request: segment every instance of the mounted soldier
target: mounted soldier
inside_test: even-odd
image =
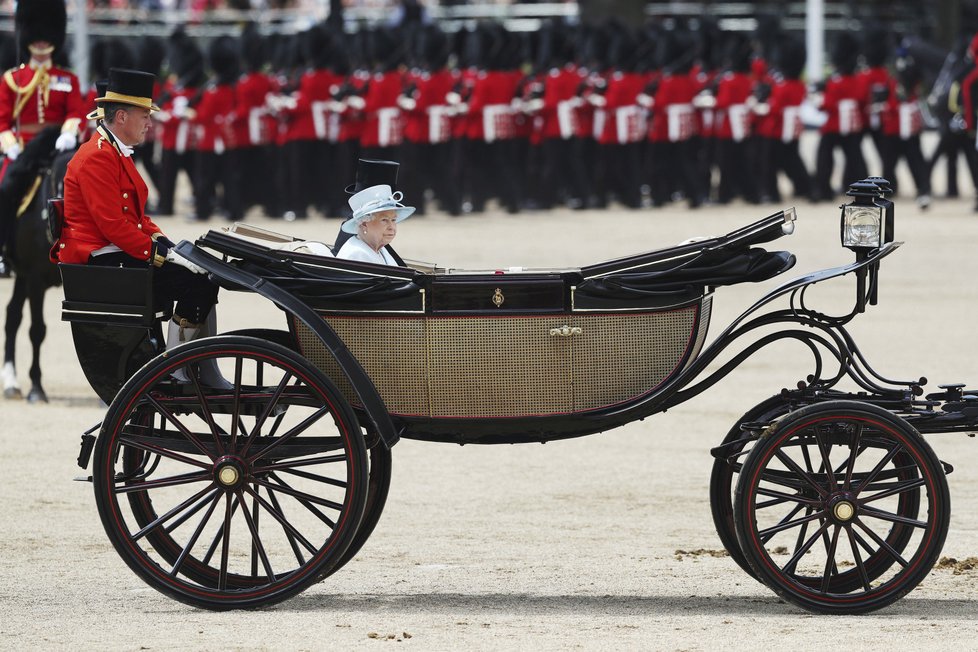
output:
[[[17,4],[15,20],[20,58],[28,61],[5,72],[0,87],[0,147],[4,155],[0,176],[1,181],[8,166],[25,151],[25,146],[41,132],[52,125],[60,125],[61,133],[54,144],[57,151],[73,150],[77,145],[78,131],[86,112],[77,77],[72,72],[54,65],[54,59],[64,45],[66,26],[66,10],[63,0],[32,0]],[[0,202],[0,276],[10,275],[3,257],[5,247],[12,245],[16,216],[30,203],[35,187],[27,190],[28,198],[20,190],[3,192]],[[40,167],[40,161],[48,158],[49,152],[39,153],[36,160],[20,162],[29,167]]]

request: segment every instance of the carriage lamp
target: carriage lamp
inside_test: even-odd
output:
[[[892,193],[888,180],[877,177],[872,177],[852,183],[845,194],[854,198],[852,202],[842,207],[841,231],[842,246],[858,252],[878,248],[884,244],[893,240],[894,218],[893,202],[886,197]]]

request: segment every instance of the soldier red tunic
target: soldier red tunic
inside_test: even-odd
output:
[[[392,71],[373,74],[370,79],[363,97],[364,105],[361,110],[364,116],[364,124],[360,139],[361,148],[381,148],[399,145],[403,138],[403,127],[397,101],[403,86],[400,73]]]
[[[52,66],[33,67],[25,64],[4,73],[0,89],[0,146],[5,152],[16,144],[21,148],[43,129],[51,125],[62,125],[62,131],[77,134],[79,127],[87,112],[87,106],[83,101],[77,77],[69,71]]]

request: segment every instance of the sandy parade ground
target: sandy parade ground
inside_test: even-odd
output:
[[[48,294],[43,369],[49,405],[0,401],[0,461],[2,508],[0,535],[0,649],[377,649],[386,646],[444,650],[469,649],[804,649],[840,645],[850,649],[974,649],[978,640],[978,568],[965,562],[978,556],[978,440],[961,434],[928,437],[940,457],[956,468],[948,478],[954,508],[943,555],[948,558],[909,595],[883,611],[860,617],[816,617],[783,602],[727,558],[713,528],[707,490],[712,459],[709,452],[745,410],[810,373],[810,357],[796,345],[780,344],[756,354],[711,391],[670,411],[604,434],[543,445],[465,447],[402,440],[393,450],[394,472],[390,496],[379,526],[358,556],[334,577],[279,605],[257,611],[212,613],[182,605],[147,587],[119,558],[102,530],[89,483],[75,482],[79,435],[105,414],[75,359],[69,326],[60,321],[60,288]],[[857,319],[851,330],[872,365],[889,378],[929,377],[928,391],[939,383],[978,382],[974,328],[977,318],[978,220],[973,199],[939,200],[925,214],[904,196],[897,203],[896,237],[907,244],[883,262],[880,304]],[[403,223],[395,246],[405,256],[461,268],[574,267],[673,244],[692,236],[722,234],[776,209],[739,204],[688,211],[682,204],[664,209],[501,214],[454,218],[437,213]],[[798,255],[790,276],[851,261],[852,254],[838,245],[838,203],[799,204],[796,233],[769,245]],[[282,313],[253,294],[222,293],[219,309],[220,325],[285,327]],[[716,293],[710,339],[778,280],[720,288]],[[248,222],[311,239],[332,240],[338,223],[318,218],[289,223],[249,215]],[[853,295],[851,276],[814,291],[828,311],[845,308]],[[221,220],[203,226],[167,216],[158,221],[173,239],[192,239]],[[29,349],[25,327],[17,344],[20,379],[26,390]],[[7,303],[13,281],[0,279],[0,302]]]

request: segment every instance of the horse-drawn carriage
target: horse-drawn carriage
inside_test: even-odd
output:
[[[160,323],[171,314],[148,293],[151,270],[61,265],[65,292],[63,318],[71,322],[77,355],[94,391],[110,405],[104,421],[83,436],[79,465],[92,465],[97,508],[110,539],[127,564],[151,586],[181,601],[211,609],[253,607],[280,601],[339,570],[362,547],[382,513],[391,477],[391,447],[402,437],[463,444],[541,442],[601,432],[664,411],[708,389],[754,352],[775,341],[797,340],[813,353],[814,365],[804,381],[749,410],[715,449],[710,495],[716,529],[729,554],[744,570],[796,605],[818,612],[855,613],[878,609],[902,597],[924,578],[938,558],[949,525],[948,464],[939,461],[920,433],[970,431],[978,427],[978,398],[956,385],[924,397],[924,380],[887,380],[867,365],[845,325],[877,300],[879,262],[900,245],[893,241],[893,209],[884,180],[870,179],[851,186],[852,203],[843,207],[842,241],[857,254],[855,263],[789,280],[768,293],[707,344],[714,288],[770,278],[792,267],[794,256],[759,247],[793,231],[795,210],[782,211],[726,235],[580,268],[483,272],[425,266],[389,267],[319,256],[282,246],[293,238],[243,226],[206,232],[195,244],[183,242],[176,248],[227,290],[255,293],[283,311],[284,328],[234,331],[164,351]],[[856,278],[856,304],[846,316],[827,316],[806,306],[805,293],[813,284],[848,275]],[[230,388],[206,386],[197,369],[204,361],[214,360]],[[743,348],[714,370],[708,367],[735,342]],[[839,388],[845,378],[857,391]]]

